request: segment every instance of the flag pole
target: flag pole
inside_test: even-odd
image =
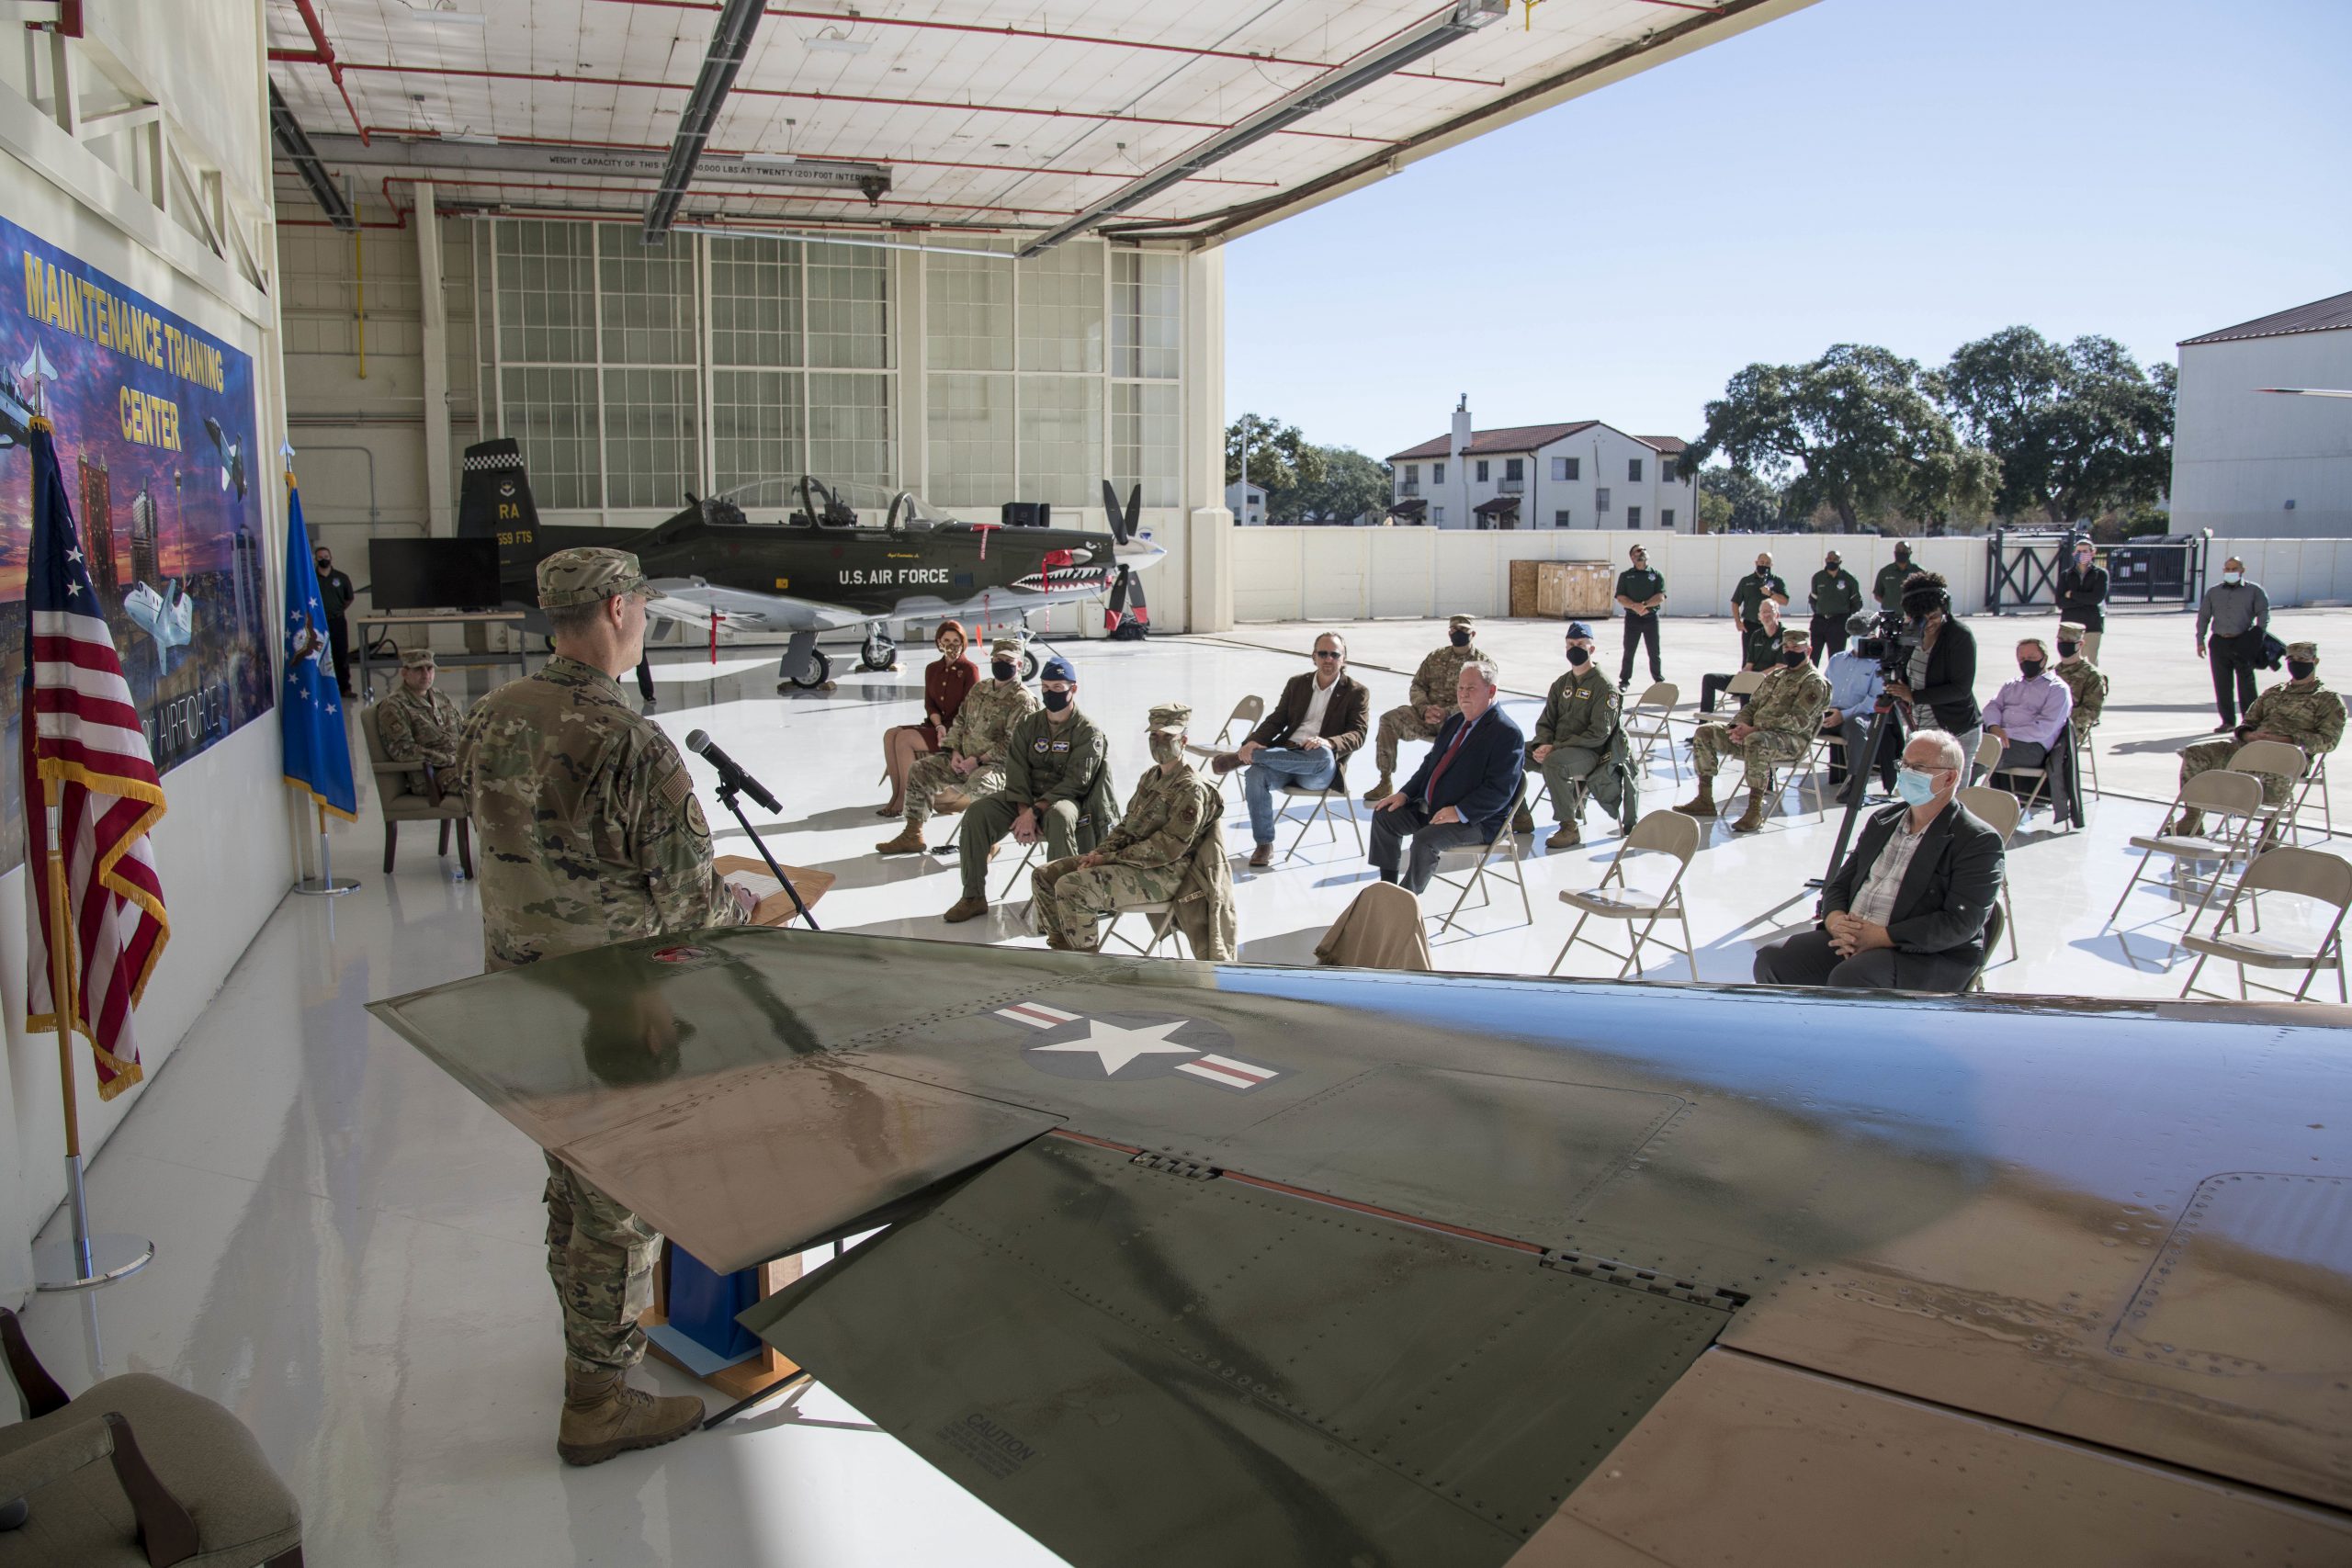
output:
[[[332,869],[330,839],[324,807],[314,804],[317,820],[321,875],[300,879],[292,889],[295,893],[307,896],[338,897],[356,889],[360,885],[356,878],[335,878]]]
[[[34,1249],[37,1289],[46,1292],[86,1289],[106,1284],[137,1270],[153,1258],[153,1245],[141,1237],[119,1234],[92,1235],[90,1228],[78,1125],[78,1095],[73,1037],[81,1009],[72,973],[71,931],[60,829],[60,781],[51,778],[43,780],[43,807],[49,821],[47,865],[48,945],[51,1010],[58,1038],[65,1139],[66,1202],[72,1229],[71,1236],[42,1244]]]

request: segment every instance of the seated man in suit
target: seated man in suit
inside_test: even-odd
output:
[[[1905,749],[1896,787],[1903,799],[1868,818],[1850,853],[1824,887],[1818,928],[1759,949],[1752,971],[1757,981],[1767,984],[1959,992],[1972,981],[1984,957],[1986,924],[1998,899],[2005,868],[2000,833],[1952,799],[1965,779],[1968,761],[1957,739],[1939,729],[1917,731]]]
[[[1314,668],[1289,680],[1274,710],[1263,718],[1236,750],[1215,758],[1210,765],[1220,775],[1247,764],[1244,787],[1255,843],[1248,864],[1260,869],[1271,865],[1277,814],[1273,794],[1285,784],[1313,789],[1343,789],[1345,759],[1363,745],[1369,724],[1368,690],[1345,672],[1346,643],[1338,634],[1326,632],[1315,639]]]
[[[1496,668],[1481,660],[1462,667],[1454,686],[1458,709],[1439,730],[1428,757],[1402,790],[1375,802],[1369,856],[1384,882],[1397,882],[1417,895],[1428,886],[1440,853],[1450,848],[1493,841],[1520,798],[1525,735],[1497,703]],[[1412,839],[1409,864],[1400,878],[1398,867],[1402,840]]]

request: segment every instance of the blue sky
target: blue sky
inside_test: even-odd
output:
[[[1967,340],[2018,321],[2061,338],[2105,333],[2146,362],[2172,356],[2178,339],[2352,288],[2352,2],[2316,0],[1826,0],[1472,142],[1227,247],[1227,411],[1281,416],[1317,441],[1382,456],[1440,433],[1463,391],[1481,427],[1597,416],[1637,434],[1698,434],[1704,403],[1746,363],[1804,360],[1838,341],[1873,342],[1932,365]]]

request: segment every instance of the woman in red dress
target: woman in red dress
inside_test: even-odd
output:
[[[925,722],[891,728],[884,735],[886,772],[891,791],[889,803],[876,811],[877,817],[893,818],[904,814],[904,785],[915,759],[939,750],[967,695],[979,677],[976,666],[967,656],[967,636],[958,621],[942,621],[933,637],[939,657],[926,668],[924,682]]]

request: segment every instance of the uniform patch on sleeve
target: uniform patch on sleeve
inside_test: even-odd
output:
[[[684,768],[673,760],[659,784],[658,790],[660,796],[666,806],[674,809],[686,803],[691,795],[691,781]]]

